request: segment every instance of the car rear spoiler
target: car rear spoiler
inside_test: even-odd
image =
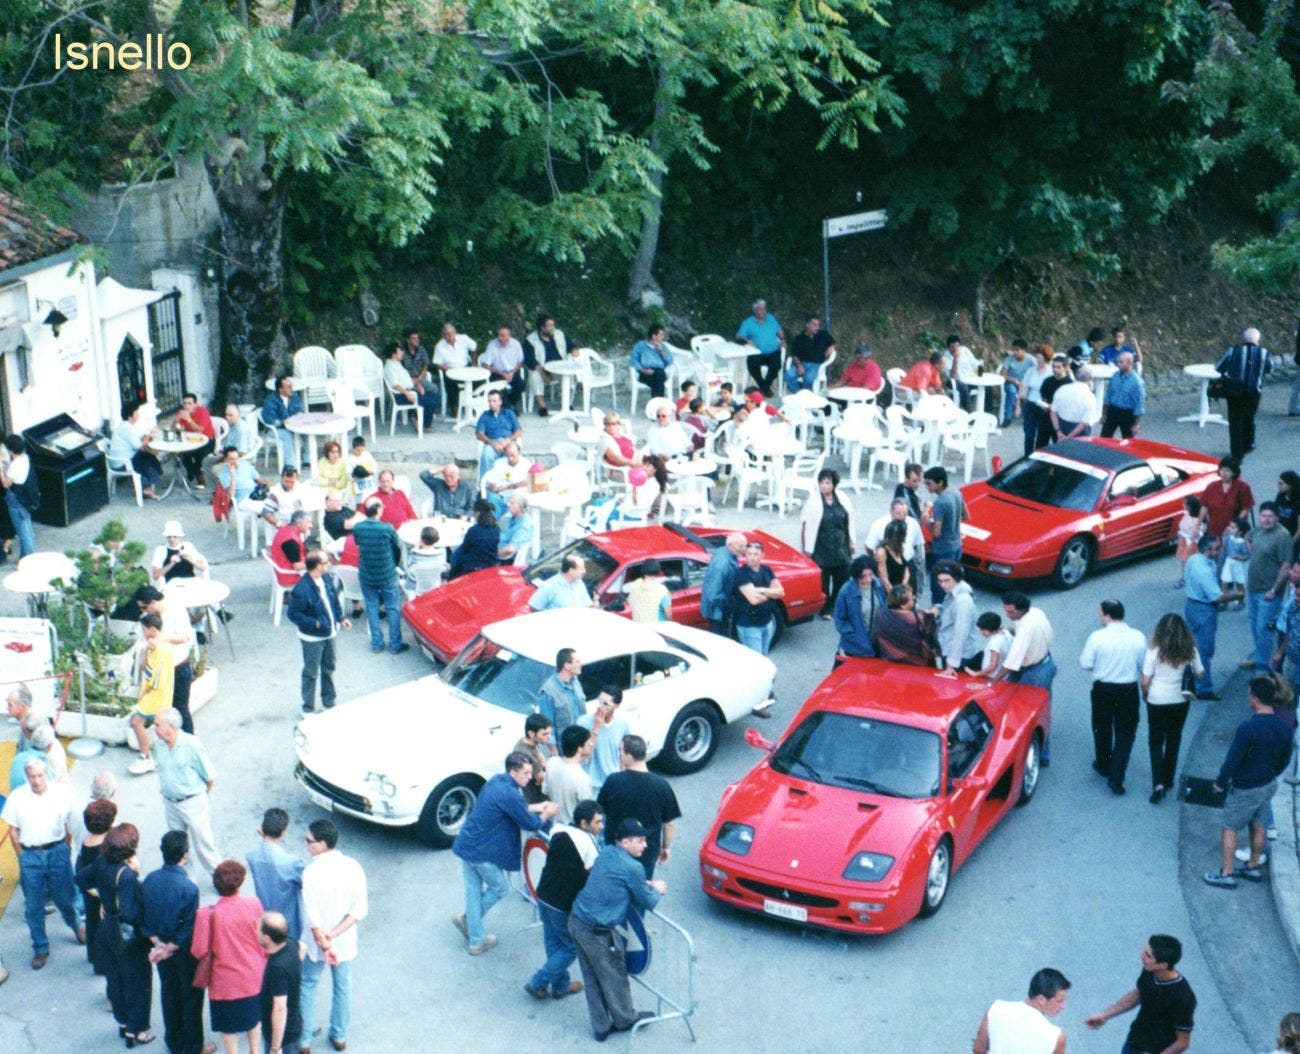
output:
[[[696,545],[701,549],[707,552],[713,548],[702,538],[688,527],[676,522],[665,522],[661,525],[669,531],[678,535]]]

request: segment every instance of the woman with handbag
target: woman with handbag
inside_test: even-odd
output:
[[[75,872],[88,871],[103,852],[103,843],[116,818],[117,808],[113,801],[101,798],[90,801],[83,813],[83,823],[88,833],[82,842],[75,861]],[[93,890],[84,891],[87,956],[97,976],[105,976],[107,972],[97,939],[101,918],[101,907],[99,898]]]
[[[1203,675],[1204,669],[1188,623],[1177,613],[1167,613],[1161,617],[1153,633],[1143,664],[1141,686],[1146,699],[1149,745],[1153,790],[1149,800],[1155,805],[1161,802],[1167,790],[1173,787],[1182,732],[1189,710],[1189,699],[1195,692],[1195,681]]]
[[[846,580],[853,554],[854,520],[851,505],[837,490],[840,479],[838,472],[823,468],[817,475],[817,491],[809,495],[801,515],[801,548],[818,566],[821,572],[821,586],[826,598],[819,613],[823,620],[831,620],[836,596]]]
[[[208,989],[212,1030],[221,1034],[225,1054],[237,1054],[240,1033],[246,1035],[249,1054],[260,1054],[262,1046],[260,1036],[260,994],[266,955],[258,940],[257,929],[263,908],[258,898],[238,895],[247,873],[245,867],[236,861],[226,859],[213,871],[213,884],[220,898],[216,903],[199,909],[196,915],[191,951],[198,963],[194,984]]]
[[[127,1048],[150,1043],[157,1037],[150,1030],[153,973],[148,956],[150,943],[140,936],[137,928],[143,914],[136,854],[139,842],[139,831],[133,824],[124,823],[112,827],[104,837],[99,856],[77,873],[75,881],[83,893],[94,893],[100,901],[101,921],[96,934],[100,961],[105,970],[108,996],[122,1038]]]

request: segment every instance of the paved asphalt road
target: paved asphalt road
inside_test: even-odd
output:
[[[728,729],[711,767],[674,783],[684,814],[671,860],[661,872],[671,888],[662,909],[693,934],[698,953],[697,1014],[700,1051],[871,1051],[873,1054],[940,1054],[965,1050],[987,1004],[995,997],[1020,998],[1033,970],[1049,964],[1066,972],[1074,986],[1059,1021],[1068,1030],[1070,1051],[1118,1051],[1127,1025],[1114,1021],[1098,1034],[1087,1032],[1082,1019],[1111,1002],[1132,984],[1139,971],[1138,953],[1152,932],[1180,935],[1187,947],[1183,967],[1200,1000],[1193,1050],[1237,1054],[1258,1048],[1282,1012],[1296,1007],[1261,1004],[1248,1045],[1227,1009],[1251,1004],[1252,992],[1217,989],[1207,957],[1248,955],[1248,941],[1198,942],[1179,882],[1179,806],[1149,804],[1144,722],[1131,762],[1128,797],[1116,799],[1090,770],[1087,680],[1076,664],[1085,637],[1097,624],[1097,602],[1114,595],[1129,604],[1131,622],[1147,631],[1165,610],[1182,609],[1172,555],[1144,560],[1099,574],[1072,592],[1035,591],[1058,634],[1052,768],[1045,771],[1037,798],[1024,810],[1015,810],[955,877],[947,902],[937,917],[912,923],[890,937],[850,940],[716,907],[698,889],[696,850],[727,782],[739,778],[759,757],[741,740],[745,723],[775,734],[829,668],[836,641],[828,623],[813,623],[793,630],[775,652],[779,702],[771,721],[742,723]],[[465,953],[449,917],[462,908],[461,868],[450,852],[430,852],[405,835],[341,819],[342,849],[360,859],[370,877],[370,915],[361,926],[361,959],[355,964],[350,1051],[543,1051],[591,1044],[582,997],[537,1005],[520,988],[542,959],[537,929],[505,939],[528,920],[525,904],[510,899],[492,912],[490,926],[503,946],[477,960]],[[253,844],[261,809],[285,804],[294,815],[289,847],[300,850],[304,825],[319,814],[292,780],[299,647],[288,624],[274,631],[268,622],[261,564],[237,556],[203,509],[172,502],[140,512],[119,501],[112,507],[138,533],[151,535],[165,515],[183,514],[197,543],[215,560],[214,576],[234,586],[232,627],[240,661],[231,662],[224,641],[213,654],[221,667],[220,699],[198,717],[221,772],[212,798],[218,845],[238,858]],[[18,897],[0,922],[0,946],[14,977],[0,990],[0,1051],[109,1051],[117,1046],[100,990],[63,928],[55,923],[51,964],[39,975],[27,969],[28,946]],[[343,699],[427,671],[418,653],[378,663],[355,627],[341,645],[339,683]],[[154,778],[131,779],[124,749],[110,750],[102,764],[122,774],[121,816],[144,829],[146,870],[157,865],[157,838],[163,832]],[[1155,398],[1148,424],[1151,436],[1221,453],[1226,429],[1199,432],[1172,420],[1192,399],[1187,391]],[[1226,614],[1220,633],[1221,671],[1247,652],[1243,614]],[[1290,463],[1266,451],[1252,456],[1246,475],[1262,496],[1271,496],[1275,471]],[[637,1038],[642,1050],[681,1050],[687,1033],[680,1023],[658,1025]],[[1266,443],[1281,427],[1292,451],[1294,424],[1279,416],[1261,419]],[[729,510],[721,522],[772,527],[770,515]],[[1254,925],[1271,925],[1271,900],[1255,897]],[[878,492],[857,499],[865,518],[884,510]],[[1264,405],[1275,414],[1284,407],[1284,391],[1271,390]],[[56,544],[82,543],[85,529],[64,531]],[[1190,741],[1206,704],[1196,704],[1185,741]],[[771,528],[788,539],[798,527],[787,521]],[[374,738],[401,735],[402,729],[374,727]],[[981,609],[996,608],[996,597],[978,592]],[[1006,439],[1004,454],[1018,446],[1018,432]],[[1205,845],[1205,867],[1213,862],[1213,846]],[[91,768],[82,766],[77,779],[84,786]]]

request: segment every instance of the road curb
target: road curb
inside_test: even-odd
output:
[[[1300,823],[1300,785],[1287,782],[1284,777],[1279,784],[1272,803],[1279,838],[1269,846],[1272,893],[1278,914],[1293,952],[1300,962],[1300,857],[1297,846],[1297,828]]]

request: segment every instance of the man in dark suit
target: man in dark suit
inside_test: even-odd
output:
[[[335,652],[334,639],[339,629],[349,629],[352,623],[343,616],[333,578],[328,575],[329,562],[325,552],[313,551],[305,558],[305,573],[291,591],[286,616],[298,628],[303,656],[301,679],[302,709],[304,713],[314,713],[317,681],[321,682],[321,705],[327,709],[334,705],[336,696],[332,675],[335,669]]]

